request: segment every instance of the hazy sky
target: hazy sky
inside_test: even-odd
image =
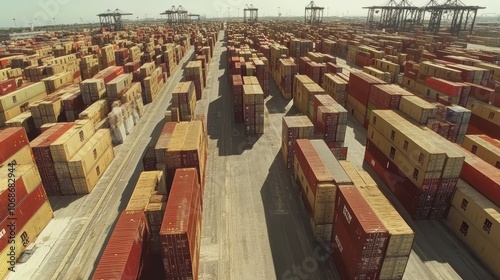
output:
[[[247,3],[252,3],[254,7],[259,8],[259,16],[278,16],[278,5],[282,16],[295,15],[299,16],[304,14],[304,7],[311,1],[289,0],[208,0],[188,0],[176,1],[154,0],[22,0],[4,0],[2,4],[2,14],[7,16],[0,17],[0,27],[27,26],[32,22],[36,25],[54,24],[54,17],[57,24],[65,23],[98,22],[99,18],[95,15],[109,9],[114,9],[118,8],[123,11],[133,13],[133,15],[124,17],[128,19],[151,17],[160,17],[159,13],[171,8],[174,3],[177,7],[180,3],[189,13],[204,14],[208,17],[215,17],[219,15],[227,17],[229,6],[231,17],[237,17],[239,7],[239,15],[243,16],[243,9]],[[314,2],[319,6],[325,7],[324,16],[343,16],[363,16],[367,13],[361,8],[365,6],[386,4],[389,0],[359,0],[335,1],[318,0]],[[486,10],[479,10],[478,15],[487,14],[500,16],[500,0],[461,0],[466,4],[484,6]],[[410,2],[418,6],[423,6],[429,0],[410,0]],[[441,3],[446,0],[437,0]]]

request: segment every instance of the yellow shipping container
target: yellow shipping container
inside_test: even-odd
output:
[[[41,82],[37,82],[39,83],[34,83],[24,87],[6,95],[0,96],[0,112],[4,112],[14,107],[21,105],[27,101],[32,100],[32,99],[42,95],[45,96],[46,94],[45,85]]]
[[[500,169],[500,141],[492,138],[486,135],[466,135],[462,144],[462,148],[463,147],[476,155],[483,160],[496,167]]]
[[[112,141],[111,134],[109,129],[99,129],[89,140],[68,163],[68,171],[70,174],[70,178],[77,178],[86,177],[89,172],[91,172],[93,165],[94,167],[101,157],[108,149],[112,145]]]
[[[490,271],[497,279],[500,279],[500,248],[496,246],[487,239],[480,233],[480,229],[476,228],[468,219],[461,215],[461,210],[456,209],[453,205],[450,209],[446,220],[447,224],[451,230],[473,253]]]
[[[429,131],[424,131],[400,115],[398,112],[389,110],[372,110],[369,120],[369,124],[371,125],[407,157],[410,159],[411,163],[426,171],[442,171],[445,163],[446,157],[445,151],[439,148],[436,148],[432,140],[437,139],[438,135]]]
[[[97,163],[93,168],[92,166],[91,172],[84,178],[73,178],[72,180],[73,184],[76,194],[86,194],[90,193],[104,173],[109,165],[110,165],[114,157],[114,151],[112,146],[110,146]]]
[[[165,177],[163,171],[146,171],[142,172],[135,187],[132,195],[126,208],[126,211],[145,211],[148,206],[151,197],[158,188],[162,193],[166,194]]]
[[[430,103],[417,96],[402,96],[399,106],[399,110],[403,112],[416,122],[420,124],[427,125],[429,119],[435,119],[437,112],[437,107]]]
[[[108,114],[110,111],[107,100],[98,100],[79,114],[79,119],[86,119],[91,120],[91,121],[94,126],[105,118],[106,118]]]
[[[74,126],[50,145],[50,151],[54,162],[66,162],[70,160],[87,142],[92,136],[95,132],[94,126],[90,120],[76,120]]]
[[[488,240],[497,247],[500,248],[500,223],[500,207],[497,206],[481,194],[468,184],[461,180],[459,180],[456,191],[452,200],[452,205],[459,211],[461,215],[468,219],[473,227],[477,228],[483,237]]]

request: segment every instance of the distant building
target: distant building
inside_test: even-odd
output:
[[[31,39],[36,37],[39,35],[45,34],[48,32],[46,31],[35,31],[33,32],[15,33],[9,34],[10,40],[16,40]]]

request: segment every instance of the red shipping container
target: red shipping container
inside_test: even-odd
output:
[[[389,235],[387,230],[356,187],[352,186],[344,186],[338,188],[335,206],[335,216],[332,237],[334,248],[333,254],[338,254],[343,261],[344,267],[348,269],[345,274],[349,275],[349,279],[377,279],[386,252]]]
[[[29,144],[28,138],[24,128],[19,128],[7,128],[0,131],[0,164],[4,164],[6,160],[7,160],[13,156],[23,148]]]
[[[5,95],[10,93],[16,90],[17,88],[17,84],[15,79],[8,79],[10,80],[1,81],[0,84],[0,95]]]
[[[462,88],[461,84],[459,83],[453,82],[438,78],[432,77],[426,77],[425,80],[425,85],[429,87],[445,94],[452,97],[458,96],[461,94]]]
[[[474,114],[471,114],[471,116],[468,128],[467,134],[485,134],[492,138],[499,139],[500,139],[500,130],[498,126],[494,123],[480,117]],[[480,131],[477,133],[473,132],[475,131]]]
[[[121,214],[107,244],[93,276],[94,280],[107,279],[140,279],[140,274],[145,258],[147,251],[147,243],[149,231],[145,215],[143,211],[124,211]]]
[[[490,164],[458,145],[466,156],[460,175],[460,178],[468,183],[479,192],[495,204],[500,207],[500,173],[496,167]]]
[[[13,211],[14,215],[9,217],[15,218],[15,223],[16,229],[21,230],[29,221],[36,212],[41,208],[44,203],[48,201],[47,196],[41,183],[39,186],[35,188],[32,192],[16,205],[14,212]],[[8,242],[9,238],[5,235],[4,238],[0,238],[0,250],[4,250],[8,246],[10,246]],[[4,219],[0,225],[0,230],[4,229],[7,230],[7,235],[9,232],[9,224],[13,221],[9,219]],[[32,239],[36,238],[36,236],[28,236],[28,238]]]
[[[44,132],[30,143],[40,174],[44,187],[48,195],[61,195],[60,185],[56,175],[54,163],[50,151],[49,146],[67,131],[74,126],[74,123],[61,123],[55,125]]]
[[[368,103],[370,91],[373,86],[379,84],[386,84],[386,82],[363,72],[351,72],[349,76],[348,83],[348,94],[357,100],[366,107]]]
[[[469,97],[471,97],[487,103],[489,102],[493,93],[495,92],[494,89],[479,85],[470,83],[465,83],[466,85],[470,85],[471,89],[470,90]]]
[[[367,139],[364,161],[371,166],[380,178],[388,187],[402,205],[412,217],[414,219],[420,219],[427,218],[426,214],[430,209],[432,201],[428,198],[426,193],[424,193],[400,171],[398,167],[390,161],[390,160],[371,140]],[[437,185],[435,184],[428,183],[427,192],[435,192]]]
[[[161,251],[166,275],[167,279],[174,277],[192,277],[191,279],[196,280],[198,275],[198,267],[200,243],[201,217],[201,195],[197,172],[195,168],[185,168],[183,169],[177,169],[175,173],[160,231],[160,235]]]

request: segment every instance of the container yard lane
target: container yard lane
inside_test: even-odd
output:
[[[281,129],[282,118],[291,105],[282,99],[276,87],[271,86],[271,97],[266,100],[266,123],[263,134],[258,137],[254,135],[245,136],[245,126],[234,124],[234,119],[228,73],[226,48],[219,41],[216,47],[204,96],[197,106],[197,111],[208,105],[207,124],[209,153],[208,157],[202,226],[202,243],[200,257],[199,279],[207,280],[224,279],[277,279],[281,280],[304,279],[337,279],[331,260],[322,246],[314,241],[305,209],[301,201],[280,153]]]
[[[175,71],[161,91],[160,97],[151,104],[147,105],[145,114],[140,120],[137,126],[125,140],[123,144],[115,148],[116,157],[92,192],[86,196],[78,197],[60,197],[55,200],[51,198],[51,204],[55,211],[55,217],[37,239],[35,250],[28,251],[29,259],[22,263],[16,264],[16,272],[9,274],[7,279],[45,279],[70,280],[89,279],[93,272],[113,227],[119,214],[126,206],[132,190],[141,171],[141,160],[147,146],[156,130],[163,123],[165,112],[170,102],[172,92],[175,86],[183,77],[183,66],[190,61],[194,51],[192,47],[180,62]]]

